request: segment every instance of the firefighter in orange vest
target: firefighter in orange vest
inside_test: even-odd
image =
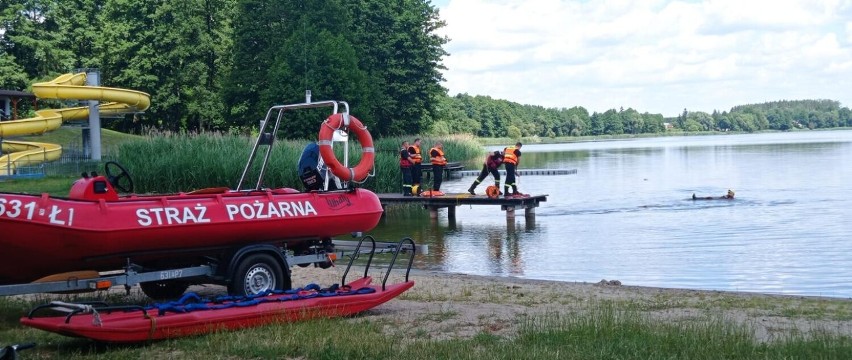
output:
[[[416,138],[413,143],[408,149],[409,153],[410,153],[413,164],[411,171],[412,173],[412,188],[416,190],[417,194],[423,191],[420,186],[422,178],[422,170],[421,166],[422,160],[422,154],[420,146],[421,142],[421,138]]]
[[[506,172],[506,181],[504,185],[504,196],[508,197],[522,195],[524,195],[518,192],[516,181],[516,172],[521,154],[521,150],[522,145],[519,141],[514,146],[506,147],[503,152],[503,163],[505,164]],[[509,188],[512,187],[512,192],[510,195]]]
[[[433,173],[433,182],[432,191],[440,191],[440,186],[441,186],[444,168],[447,164],[447,160],[443,151],[443,147],[441,142],[437,142],[430,150],[430,159],[432,167]]]

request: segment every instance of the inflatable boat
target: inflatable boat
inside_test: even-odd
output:
[[[338,102],[325,102],[275,106],[268,113],[236,189],[212,188],[177,194],[119,196],[119,192],[133,193],[133,182],[127,170],[116,162],[108,162],[105,169],[106,175],[86,174],[74,183],[67,197],[9,193],[0,193],[0,250],[4,255],[0,265],[0,285],[38,281],[63,281],[72,278],[52,275],[69,272],[75,277],[84,272],[100,272],[138,267],[149,270],[171,269],[211,262],[234,267],[245,246],[252,244],[273,244],[280,248],[298,251],[319,244],[330,246],[332,236],[369,231],[377,225],[383,211],[377,195],[367,190],[348,186],[348,182],[363,182],[372,171],[374,151],[370,134],[359,120],[348,114],[348,103],[345,113],[338,113]],[[322,158],[320,164],[325,171],[325,186],[316,191],[302,192],[288,188],[266,189],[262,180],[284,110],[333,105],[333,113],[322,124],[318,144]],[[358,136],[363,152],[360,163],[352,168],[334,158],[333,143],[347,138],[349,131]],[[250,171],[258,169],[253,163],[263,145],[265,151],[255,187],[244,186]],[[328,179],[334,177],[344,184],[329,191]],[[178,277],[164,273],[164,280]]]
[[[128,259],[143,266],[165,259],[171,260],[169,266],[182,266],[181,261],[190,262],[198,256],[216,254],[237,246],[253,243],[281,243],[294,248],[305,242],[348,233],[369,231],[377,225],[383,211],[377,196],[368,190],[354,189],[346,191],[312,192],[304,193],[291,189],[232,191],[225,188],[158,196],[132,196],[119,197],[112,184],[102,175],[77,180],[68,198],[39,195],[0,193],[0,247],[5,255],[0,264],[0,284],[29,282],[51,274],[80,270],[114,270],[122,267]]]

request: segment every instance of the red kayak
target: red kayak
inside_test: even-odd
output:
[[[138,306],[134,308],[102,307],[57,302],[39,307],[30,312],[29,316],[20,320],[23,325],[68,336],[87,338],[104,342],[125,343],[138,342],[204,334],[217,331],[246,328],[275,323],[290,322],[308,319],[337,317],[359,313],[389,301],[412,287],[415,282],[409,281],[386,286],[371,284],[371,277],[364,277],[338,289],[313,290],[303,289],[275,294],[235,300],[226,297],[217,301],[198,303],[183,301],[174,304],[165,304],[144,310]],[[68,315],[49,317],[33,317],[34,313],[46,307],[72,312]]]

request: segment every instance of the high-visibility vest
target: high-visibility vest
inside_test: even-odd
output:
[[[504,154],[503,161],[505,163],[516,165],[518,164],[518,158],[515,153],[516,147],[512,146],[505,148],[503,154]]]
[[[416,164],[421,164],[422,162],[422,156],[420,147],[416,145],[413,145],[409,147],[409,152],[411,153],[411,157],[415,165]],[[414,152],[410,152],[413,148]]]
[[[432,165],[440,165],[442,166],[447,164],[447,160],[444,156],[444,152],[440,149],[436,147],[434,147],[430,149],[430,160]],[[437,152],[439,155],[435,157],[431,155],[433,152]]]

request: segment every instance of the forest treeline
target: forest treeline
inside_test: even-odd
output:
[[[304,102],[306,89],[312,90],[312,100],[347,100],[352,110],[376,135],[425,134],[441,135],[463,133],[486,137],[542,137],[660,133],[672,128],[687,131],[748,131],[852,126],[850,110],[833,100],[797,100],[738,106],[726,111],[686,111],[673,119],[629,108],[590,113],[584,107],[548,108],[465,94],[450,96],[441,84],[447,38],[436,33],[445,24],[430,0],[171,0],[149,1],[125,0],[5,0],[0,3],[0,89],[26,90],[30,85],[76,69],[98,68],[103,85],[144,91],[152,95],[152,106],[146,113],[108,122],[108,126],[121,131],[138,132],[144,129],[242,131],[256,126],[272,105]],[[283,124],[282,135],[289,138],[311,138],[316,132],[317,117],[326,113],[296,112]]]

